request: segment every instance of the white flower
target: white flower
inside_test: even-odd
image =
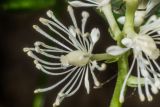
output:
[[[78,0],[73,0],[75,1],[69,1],[68,3],[73,6],[76,7],[98,7],[99,8],[104,6],[109,3],[110,3],[110,0],[84,0],[87,2],[83,2]]]
[[[92,33],[85,32],[85,28],[87,20],[89,16],[89,13],[84,11],[82,13],[82,20],[81,31],[78,27],[74,13],[72,7],[68,6],[68,11],[71,17],[74,26],[69,26],[69,28],[65,27],[54,15],[52,11],[48,10],[47,15],[50,19],[48,19],[40,18],[40,22],[45,25],[58,36],[52,35],[52,36],[48,33],[46,32],[36,25],[32,27],[41,34],[52,42],[53,42],[52,45],[48,45],[42,42],[35,42],[35,47],[33,48],[24,48],[24,52],[27,52],[28,56],[29,56],[34,59],[34,62],[37,68],[43,72],[49,75],[58,76],[65,75],[65,77],[55,84],[47,88],[39,89],[35,90],[35,93],[44,92],[48,91],[55,88],[63,83],[67,81],[67,84],[62,88],[58,94],[55,102],[53,105],[54,107],[60,105],[60,103],[65,99],[63,98],[69,97],[75,94],[83,83],[83,81],[88,94],[90,93],[90,87],[89,76],[93,77],[95,87],[100,87],[100,83],[97,79],[93,71],[96,67],[99,70],[104,70],[105,68],[104,64],[101,65],[103,66],[98,66],[97,62],[95,61],[91,61],[90,58],[92,55],[92,51],[95,44],[98,40],[100,36],[100,32],[97,28],[93,28],[91,32]],[[56,40],[59,39],[61,40]],[[54,45],[56,46],[51,46]]]
[[[135,12],[135,16],[134,23],[136,27],[138,27],[143,24],[143,23],[145,20],[145,18],[149,16],[151,11],[154,10],[152,9],[156,7],[154,6],[157,6],[160,2],[160,0],[139,0],[139,3],[137,11]],[[118,18],[117,21],[121,24],[123,25],[125,22],[125,16],[122,16]]]
[[[120,97],[120,102],[124,102],[124,93],[127,82],[130,76],[133,71],[134,66],[137,66],[137,84],[139,96],[141,101],[143,101],[145,100],[145,96],[142,90],[142,86],[146,87],[145,88],[145,93],[148,100],[148,101],[152,101],[153,98],[152,97],[151,92],[155,94],[157,94],[160,89],[160,65],[155,61],[159,58],[160,54],[160,51],[157,46],[159,43],[160,45],[160,34],[158,33],[160,30],[160,20],[158,19],[156,20],[148,21],[145,25],[140,28],[140,32],[131,36],[129,35],[125,38],[122,40],[122,44],[126,46],[126,48],[122,48],[117,46],[112,46],[107,49],[107,52],[113,55],[118,55],[129,50],[130,49],[134,50],[133,51],[134,56],[133,61],[127,75],[126,76],[121,90]],[[140,82],[143,77],[144,83],[143,85],[142,82]]]

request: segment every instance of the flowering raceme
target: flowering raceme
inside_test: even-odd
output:
[[[150,20],[144,25],[140,27],[140,31],[139,34],[127,35],[127,37],[123,39],[122,40],[122,44],[126,46],[128,48],[122,48],[118,46],[112,46],[107,49],[107,52],[113,55],[117,55],[127,51],[130,49],[133,49],[134,58],[129,71],[126,77],[125,78],[124,84],[123,84],[120,96],[120,102],[124,102],[124,93],[125,87],[130,76],[133,70],[135,63],[137,67],[137,84],[139,96],[141,101],[145,101],[145,97],[142,91],[142,88],[140,87],[144,86],[145,87],[145,91],[148,101],[152,101],[152,96],[150,92],[150,87],[152,92],[152,93],[157,94],[160,89],[160,65],[155,61],[159,58],[160,54],[160,51],[156,45],[160,44],[160,33],[159,35],[160,27],[160,19],[155,19],[157,20]],[[154,15],[150,18],[153,19]],[[143,81],[142,83],[142,79],[143,77]]]
[[[99,29],[95,28],[91,29],[91,33],[87,32],[85,32],[85,28],[87,20],[89,16],[89,13],[85,11],[82,12],[82,20],[81,31],[79,28],[77,24],[74,12],[71,6],[68,6],[68,11],[73,23],[73,25],[69,26],[69,28],[65,27],[54,15],[52,11],[48,10],[47,15],[51,20],[43,18],[39,18],[40,22],[46,26],[52,31],[60,37],[63,41],[59,41],[57,40],[55,35],[50,35],[46,32],[36,25],[33,26],[33,28],[45,37],[58,45],[58,47],[53,47],[55,46],[48,45],[42,42],[35,42],[35,47],[31,48],[26,47],[24,50],[28,55],[29,56],[34,59],[34,62],[37,68],[43,72],[49,75],[57,76],[66,75],[65,77],[55,84],[47,88],[39,89],[35,90],[35,93],[44,92],[48,91],[55,88],[61,84],[66,81],[68,81],[68,83],[62,88],[58,94],[55,102],[52,106],[58,106],[62,102],[64,98],[69,97],[75,94],[83,83],[83,81],[88,94],[90,93],[90,87],[89,76],[93,77],[95,87],[100,87],[101,85],[99,81],[97,79],[94,73],[94,69],[96,68],[99,70],[104,70],[105,68],[105,64],[101,64],[103,65],[99,66],[96,61],[93,61],[90,59],[92,55],[92,51],[95,44],[98,40],[100,36],[100,34]],[[67,44],[62,44],[64,40]],[[62,33],[64,34],[66,35],[62,35]],[[68,43],[69,46],[67,46]],[[43,56],[42,58],[40,57]]]
[[[89,78],[92,77],[95,87],[96,88],[100,87],[105,83],[101,84],[98,80],[94,72],[95,68],[100,71],[105,69],[107,67],[103,62],[100,67],[97,63],[97,61],[104,61],[105,63],[109,63],[118,62],[118,75],[112,99],[109,107],[121,107],[125,99],[125,93],[128,87],[126,86],[137,87],[140,100],[145,101],[146,97],[149,102],[153,100],[152,93],[157,94],[160,89],[160,66],[157,60],[159,59],[160,53],[158,46],[160,43],[160,19],[155,15],[153,15],[155,7],[160,4],[159,0],[94,0],[73,0],[68,2],[71,6],[69,6],[68,7],[68,11],[72,21],[74,24],[67,27],[58,20],[55,16],[52,11],[48,10],[47,15],[50,19],[41,18],[39,19],[41,23],[49,28],[50,31],[54,32],[57,36],[53,35],[53,37],[50,33],[43,30],[38,26],[34,24],[33,28],[53,43],[51,45],[41,42],[35,42],[34,47],[29,48],[29,47],[24,48],[24,52],[26,52],[30,57],[34,59],[34,62],[37,68],[43,72],[49,75],[58,76],[65,76],[55,84],[47,88],[37,89],[36,88],[35,93],[44,92],[51,90],[64,83],[66,83],[62,89],[59,92],[55,101],[53,105],[54,107],[60,105],[64,98],[69,97],[75,94],[83,83],[88,94],[90,93],[90,82]],[[72,7],[94,7],[100,11],[99,13],[105,18],[108,23],[109,29],[108,28],[109,33],[112,38],[118,44],[108,47],[105,53],[97,54],[92,53],[94,47],[96,43],[100,37],[100,32],[98,28],[91,29],[91,32],[86,32],[86,24],[89,17],[89,13],[83,10],[82,14],[81,27],[78,27],[77,19],[74,14],[74,11]],[[124,4],[126,11],[122,11],[124,16],[122,16],[117,19],[118,13],[113,13],[115,8],[120,5],[119,10]],[[128,56],[133,54],[133,60],[129,68]],[[117,21],[122,24],[120,27]],[[136,70],[136,75],[132,72]]]

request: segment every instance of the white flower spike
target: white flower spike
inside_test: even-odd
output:
[[[152,101],[153,99],[151,93],[152,92],[153,94],[157,94],[160,89],[160,65],[155,61],[159,58],[160,54],[160,51],[157,46],[158,45],[160,44],[160,33],[159,35],[160,27],[160,19],[155,20],[155,17],[150,17],[153,18],[149,21],[143,26],[141,26],[140,31],[138,34],[135,34],[131,36],[130,35],[122,40],[122,44],[126,46],[126,48],[122,48],[115,46],[114,47],[112,46],[107,49],[112,51],[110,53],[114,55],[115,53],[118,54],[122,54],[122,52],[127,52],[124,50],[131,49],[133,50],[134,57],[130,68],[127,75],[126,75],[121,91],[119,100],[122,104],[124,101],[124,93],[127,82],[130,76],[133,71],[134,66],[136,66],[137,70],[137,84],[139,96],[140,100],[143,101],[145,100],[145,96],[142,90],[143,85],[145,89],[146,98],[147,96],[148,101]],[[144,83],[145,84],[141,84],[141,82],[140,82],[143,77]]]
[[[100,36],[100,32],[97,28],[93,28],[91,33],[85,31],[85,28],[87,20],[89,16],[89,12],[82,12],[82,22],[81,31],[78,27],[75,16],[74,17],[74,12],[71,6],[68,6],[68,11],[73,23],[73,27],[72,24],[69,28],[69,29],[62,24],[54,15],[52,11],[48,10],[47,14],[50,19],[46,19],[42,18],[39,19],[41,23],[45,25],[58,36],[52,36],[46,32],[36,25],[33,26],[33,28],[45,37],[55,44],[55,47],[50,45],[48,45],[42,42],[35,42],[35,47],[31,48],[24,48],[24,53],[25,51],[28,55],[28,56],[32,57],[37,68],[38,69],[45,73],[49,75],[57,76],[66,75],[65,77],[55,84],[47,88],[39,89],[35,90],[34,92],[36,93],[45,92],[53,89],[60,85],[66,81],[68,81],[68,83],[62,88],[58,94],[54,104],[52,105],[55,107],[60,105],[60,103],[65,99],[63,98],[69,97],[75,94],[83,83],[83,81],[88,94],[90,93],[90,88],[89,75],[93,78],[95,86],[100,87],[100,83],[97,79],[93,71],[96,67],[99,70],[104,70],[104,64],[103,66],[99,66],[95,61],[91,61],[90,58],[91,57],[93,48],[95,44],[98,40]],[[57,40],[58,38],[62,41]]]
[[[145,100],[145,96],[142,90],[142,84],[140,83],[140,79],[143,78],[144,78],[144,85],[146,96],[149,102],[153,100],[150,90],[153,94],[157,94],[160,89],[160,65],[155,61],[159,58],[160,54],[160,51],[156,45],[160,44],[160,36],[158,33],[159,30],[160,32],[160,21],[158,18],[157,20],[150,22],[140,28],[140,30],[139,34],[132,38],[128,37],[126,37],[133,41],[127,44],[128,45],[124,44],[124,45],[129,48],[131,48],[133,49],[134,57],[132,64],[123,84],[120,96],[120,102],[124,102],[124,92],[127,81],[133,70],[133,68],[136,64],[137,68],[137,72],[138,80],[137,79],[139,97],[141,101],[143,101]],[[122,40],[125,41],[127,40]]]
[[[104,6],[108,4],[109,2],[110,4],[110,0],[84,0],[87,2],[83,2],[78,0],[73,0],[75,1],[70,1],[68,2],[71,6],[76,7],[98,7],[99,8]]]

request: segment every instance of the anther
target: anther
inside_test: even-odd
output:
[[[82,12],[82,17],[84,18],[88,18],[89,17],[89,13],[85,11]]]
[[[52,11],[50,10],[47,11],[47,15],[50,19],[51,18],[54,16]]]
[[[28,51],[27,54],[28,56],[32,57],[33,56],[33,52],[32,51]]]
[[[27,52],[31,50],[28,48],[23,48],[23,52]]]
[[[143,102],[145,101],[145,96],[142,94],[140,94],[139,97],[142,103]]]
[[[48,20],[44,18],[40,17],[39,20],[42,24],[47,25],[48,24]]]
[[[35,94],[40,93],[40,89],[37,89],[35,90],[34,91]]]
[[[38,41],[37,40],[34,44],[35,47],[39,46],[43,43],[39,41]]]

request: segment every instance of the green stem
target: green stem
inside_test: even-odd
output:
[[[112,7],[111,4],[107,4],[107,5],[102,7],[101,9],[105,16],[107,20],[110,27],[112,33],[113,33],[112,37],[116,40],[120,40],[121,36],[121,31],[116,21],[112,11]]]
[[[43,107],[44,103],[44,95],[42,94],[37,94],[34,96],[33,107]]]
[[[111,102],[110,107],[122,107],[122,103],[119,102],[119,100],[121,89],[122,88],[125,77],[127,75],[128,69],[128,57],[127,53],[125,54],[119,59],[118,64],[118,76],[114,92]],[[125,24],[123,29],[124,33],[124,34],[129,35],[135,34],[134,27],[134,20],[135,12],[137,8],[138,4],[138,0],[124,0],[126,3],[126,14],[125,12],[126,16],[125,14],[126,19]],[[121,41],[117,41],[118,43]]]
[[[126,4],[126,11],[125,16],[126,18],[124,19],[126,19],[123,30],[124,30],[125,34],[134,34],[135,33],[134,28],[134,23],[135,13],[138,6],[138,0],[125,0]]]
[[[44,107],[45,97],[43,93],[39,93],[34,95],[33,103],[32,107]],[[38,81],[38,86],[41,85],[46,84],[47,80],[47,77],[45,76],[41,76],[43,75],[39,76]]]
[[[99,54],[92,54],[91,59],[92,61],[96,60],[97,61],[105,61],[103,60],[110,62],[110,61],[113,62],[118,61],[118,60],[120,56],[113,56],[106,53],[103,53]]]
[[[128,58],[126,54],[125,54],[119,59],[118,64],[118,76],[114,92],[110,105],[110,107],[120,107],[123,105],[119,102],[119,98],[121,90],[122,84],[123,86],[124,79],[128,71]]]

